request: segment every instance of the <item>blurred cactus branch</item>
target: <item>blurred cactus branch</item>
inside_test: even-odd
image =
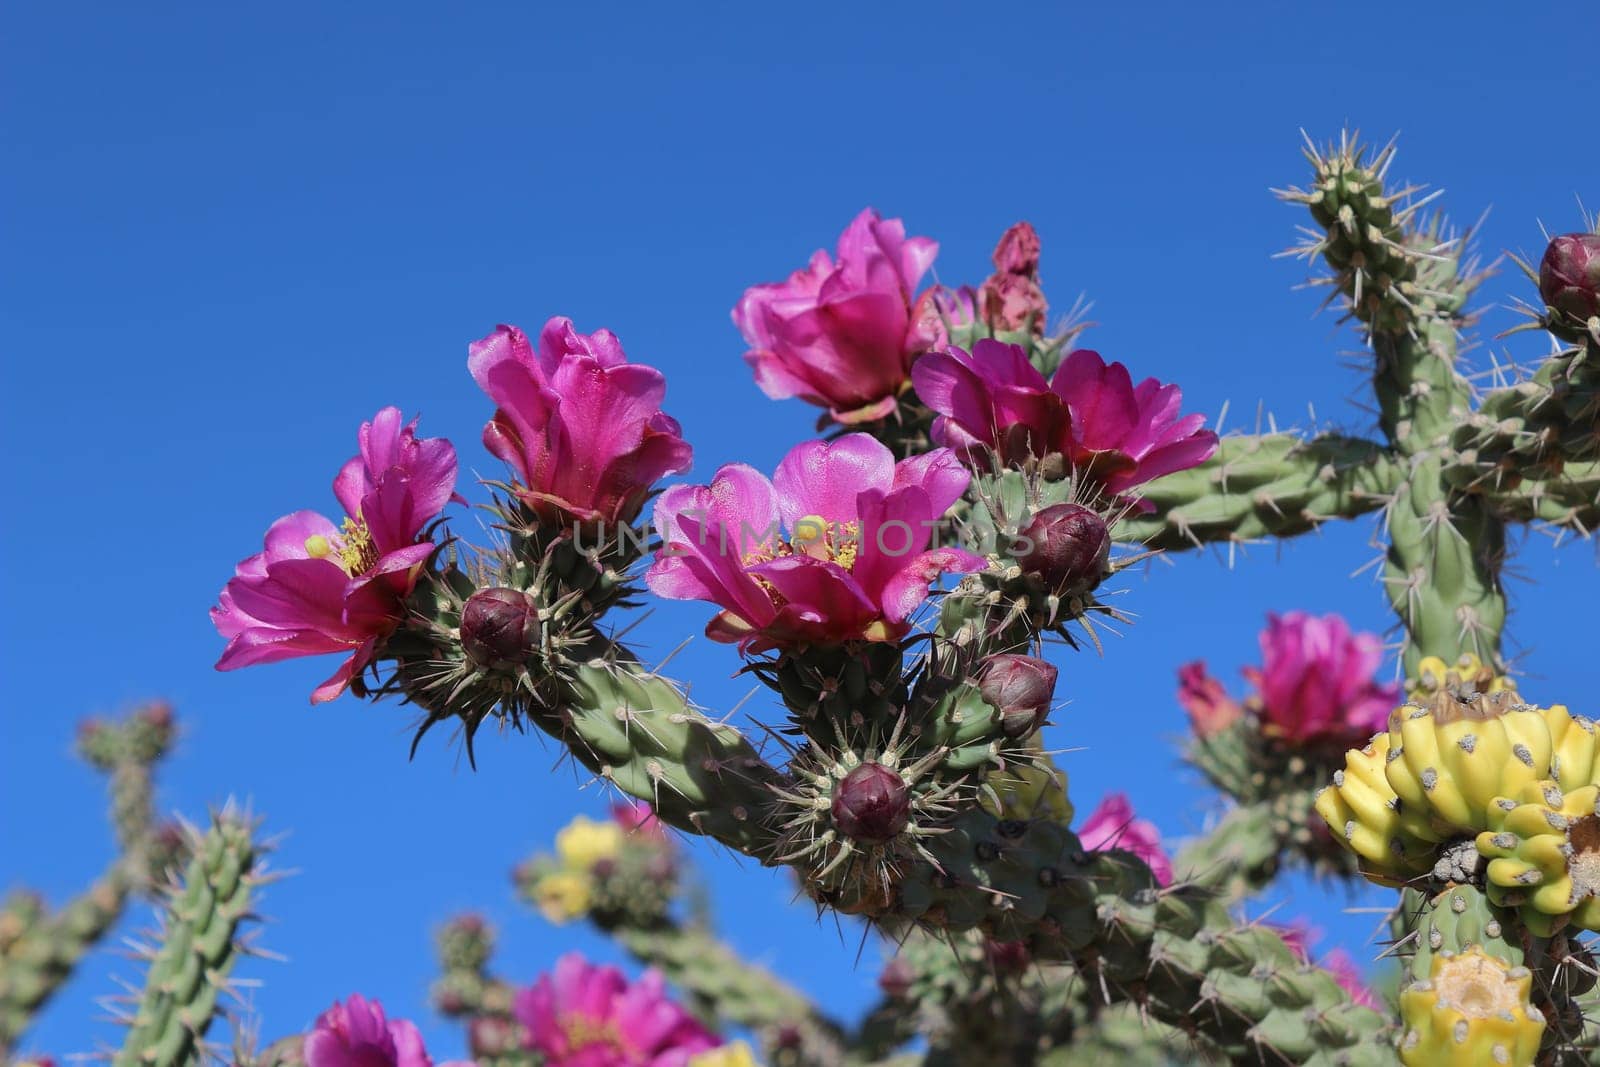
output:
[[[266,850],[256,841],[257,821],[231,805],[212,815],[209,830],[188,829],[192,855],[179,882],[167,890],[160,926],[146,955],[149,962],[144,988],[127,1020],[128,1031],[120,1051],[111,1060],[116,1067],[169,1067],[201,1061],[206,1051],[205,1037],[231,988],[230,975],[239,957],[253,951],[240,927],[253,918],[257,892],[268,879],[263,863]]]
[[[1329,434],[1307,439],[1288,433],[1223,437],[1216,455],[1202,465],[1158,479],[1141,490],[1141,495],[1154,509],[1149,515],[1132,514],[1115,526],[1117,539],[1171,551],[1221,542],[1244,543],[1299,535],[1314,530],[1329,519],[1352,518],[1382,509],[1400,481],[1398,462],[1382,445],[1358,438]]]
[[[13,893],[0,911],[0,1054],[11,1052],[33,1019],[71,975],[77,963],[119,920],[131,894],[155,890],[178,851],[171,834],[154,820],[154,771],[170,749],[176,733],[171,708],[155,701],[137,709],[118,721],[91,719],[80,727],[77,747],[81,758],[109,776],[110,817],[121,851],[86,891],[53,912],[39,896],[23,889]]]

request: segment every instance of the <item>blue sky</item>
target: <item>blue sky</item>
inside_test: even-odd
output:
[[[408,711],[349,699],[313,710],[305,696],[330,666],[315,660],[221,676],[206,607],[272,519],[295,508],[333,506],[328,486],[364,417],[393,402],[457,441],[470,471],[499,474],[475,442],[489,408],[464,371],[465,344],[505,320],[533,329],[554,313],[617,331],[633,358],[662,367],[703,478],[733,459],[767,467],[811,430],[812,409],[764,400],[747,375],[727,312],[746,285],[784,276],[869,203],[941,242],[940,279],[977,282],[1004,226],[1027,217],[1043,235],[1045,286],[1062,309],[1081,291],[1094,301],[1092,347],[1184,388],[1189,407],[1247,425],[1258,411],[1367,431],[1352,335],[1315,311],[1300,265],[1270,258],[1302,219],[1267,191],[1303,179],[1298,130],[1329,138],[1348,122],[1381,139],[1403,131],[1397,174],[1445,186],[1452,215],[1470,223],[1490,207],[1481,246],[1539,254],[1540,228],[1577,229],[1579,194],[1600,209],[1600,155],[1584,104],[1595,84],[1572,42],[1593,37],[1600,15],[1590,3],[1394,5],[1382,12],[1282,4],[1007,5],[310,5],[54,4],[14,9],[0,38],[3,384],[5,628],[0,788],[0,887],[25,880],[59,900],[88,882],[110,853],[99,781],[68,754],[76,718],[160,694],[176,702],[186,730],[161,800],[192,815],[229,796],[247,798],[284,837],[278,864],[299,873],[270,889],[264,944],[290,959],[243,966],[269,1037],[304,1027],[331,1000],[358,989],[417,1019],[439,1057],[461,1051],[460,1034],[427,1011],[431,927],[456,909],[483,908],[503,930],[502,971],[525,980],[570,948],[612,955],[584,930],[550,928],[512,900],[506,872],[574,814],[602,807],[535,737],[482,738],[477,773],[432,738],[408,764]],[[1232,681],[1267,610],[1340,611],[1366,629],[1388,625],[1363,520],[1287,546],[1173,559],[1127,581],[1136,626],[1105,650],[1064,659],[1054,746],[1084,749],[1065,758],[1080,808],[1118,787],[1171,836],[1199,828],[1215,803],[1175,762],[1174,668],[1199,656]],[[787,880],[694,846],[726,936],[846,1014],[867,1004],[877,967],[873,951],[857,966],[857,935],[791,906]],[[1600,593],[1592,549],[1533,537],[1519,556],[1511,635],[1529,674],[1524,693],[1588,712],[1597,674],[1585,609]],[[84,967],[32,1035],[37,1048],[66,1054],[117,1038],[95,1001],[138,972],[132,961],[104,951]],[[1303,911],[1360,957],[1375,916],[1342,912],[1383,899],[1289,881],[1267,898],[1284,916]],[[674,662],[703,704],[725,709],[745,693],[730,651],[699,640]],[[1489,283],[1481,358],[1539,352],[1537,338],[1492,339],[1515,318],[1499,305],[1529,290],[1514,270]],[[664,652],[705,622],[702,605],[661,604],[636,633],[645,651]]]

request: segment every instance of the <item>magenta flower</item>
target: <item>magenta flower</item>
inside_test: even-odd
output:
[[[1379,684],[1373,676],[1383,657],[1381,638],[1371,633],[1353,633],[1343,619],[1334,613],[1318,618],[1299,611],[1279,616],[1271,614],[1259,638],[1263,659],[1262,668],[1247,668],[1244,673],[1259,689],[1263,731],[1292,742],[1329,741],[1341,748],[1362,743],[1384,727],[1399,698],[1398,686]]]
[[[827,409],[835,422],[854,423],[878,419],[892,413],[909,377],[912,360],[940,339],[930,330],[926,306],[919,307],[912,293],[937,254],[938,243],[926,238],[907,238],[900,219],[884,220],[870,207],[859,214],[840,236],[836,259],[819,249],[806,268],[796,272],[785,282],[751,286],[733,311],[733,320],[751,349],[744,355],[761,389],[773,399],[799,397]]]
[[[682,438],[679,424],[661,410],[666,379],[653,367],[627,362],[619,340],[607,329],[580,335],[568,318],[551,318],[540,334],[537,353],[522,330],[506,325],[469,347],[469,369],[479,385],[498,405],[483,434],[485,448],[513,468],[518,496],[549,522],[632,522],[658,478],[688,469],[693,450]]]
[[[1121,850],[1134,854],[1148,864],[1158,884],[1164,886],[1171,884],[1173,874],[1171,861],[1163,849],[1160,832],[1153,823],[1135,817],[1130,801],[1125,794],[1119,792],[1106,795],[1077,831],[1081,844],[1089,851]]]
[[[920,399],[939,415],[932,427],[934,439],[957,450],[975,465],[982,465],[991,450],[1006,465],[1058,453],[1065,456],[1078,475],[1118,494],[1158,477],[1198,465],[1216,452],[1217,436],[1203,428],[1203,415],[1180,416],[1181,390],[1151,378],[1134,386],[1126,368],[1119,363],[1106,364],[1097,353],[1085,349],[1070,353],[1048,383],[1020,346],[980,339],[970,354],[954,347],[919,359],[911,374]]]
[[[1321,933],[1301,920],[1287,926],[1268,925],[1279,933],[1286,944],[1302,960],[1309,963],[1314,962],[1332,976],[1339,986],[1347,992],[1355,1004],[1370,1008],[1379,1008],[1380,1002],[1368,987],[1361,969],[1344,949],[1334,949],[1319,960],[1313,960],[1310,945],[1321,937]]]
[[[895,640],[909,630],[908,616],[929,596],[929,584],[944,574],[981,570],[983,559],[959,548],[928,548],[936,523],[964,490],[970,477],[951,451],[939,449],[896,464],[889,449],[867,434],[850,434],[829,443],[814,440],[795,447],[781,463],[771,481],[745,464],[722,466],[709,485],[681,485],[668,488],[656,501],[655,526],[664,543],[645,577],[651,589],[665,598],[709,600],[723,609],[706,628],[713,639],[740,642],[747,652],[807,643],[831,644],[856,639]]]
[[[594,966],[575,952],[558,959],[553,975],[543,975],[534,985],[517,993],[513,1011],[527,1032],[524,1046],[542,1053],[546,1067],[683,1067],[693,1055],[718,1047],[719,1041],[665,994],[663,978],[655,970],[647,971],[637,982],[629,984],[620,970],[610,966]]]
[[[216,669],[227,670],[302,656],[340,652],[349,654],[336,672],[313,692],[313,703],[335,699],[373,659],[380,644],[404,617],[404,602],[435,546],[426,530],[453,496],[457,465],[454,447],[444,438],[418,439],[414,422],[403,425],[400,411],[390,406],[362,425],[359,435],[360,453],[343,467],[332,487],[347,516],[340,527],[316,512],[299,511],[277,520],[266,534],[264,551],[241,562],[210,613],[215,626],[228,641]]]
[[[304,1039],[302,1054],[307,1067],[434,1067],[419,1032],[411,1022],[403,1020],[387,1020],[380,1003],[355,994],[343,1003],[337,1003],[319,1016],[312,1031]]]
[[[630,834],[638,834],[648,838],[665,838],[666,834],[664,825],[648,803],[640,801],[626,801],[612,805],[611,810],[612,820]]]
[[[1242,707],[1230,697],[1222,683],[1209,673],[1204,661],[1195,661],[1179,667],[1179,702],[1189,716],[1192,728],[1197,736],[1203,739],[1217,734],[1237,721],[1243,713]]]

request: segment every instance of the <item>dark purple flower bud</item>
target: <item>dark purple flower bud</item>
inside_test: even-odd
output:
[[[1571,233],[1559,236],[1551,241],[1541,262],[1539,274],[1540,293],[1546,305],[1581,323],[1600,314],[1600,234]]]
[[[495,587],[477,591],[469,598],[462,612],[460,630],[463,649],[472,662],[482,668],[508,668],[523,664],[536,645],[538,617],[534,600],[529,594],[509,588]]]
[[[1040,578],[1053,592],[1062,597],[1083,596],[1092,591],[1111,573],[1109,558],[1111,538],[1106,522],[1095,511],[1077,504],[1063,502],[1038,511],[1019,532],[1017,561],[1024,569]]]
[[[879,975],[878,982],[879,988],[886,996],[898,999],[907,996],[915,978],[915,972],[912,966],[901,957],[897,956],[888,961]]]
[[[994,707],[1002,716],[1002,731],[1007,737],[1015,739],[1032,735],[1041,727],[1051,705],[1058,672],[1054,666],[1038,658],[1016,654],[997,654],[986,657],[979,670],[979,690],[983,699]]]
[[[1031,952],[1023,941],[998,942],[994,941],[986,941],[984,946],[987,959],[994,973],[1001,976],[1022,974],[1032,961]]]
[[[890,841],[905,828],[909,821],[912,803],[908,786],[897,772],[878,763],[864,763],[848,773],[835,790],[831,806],[833,820],[841,832],[852,839],[868,843],[880,843]]]

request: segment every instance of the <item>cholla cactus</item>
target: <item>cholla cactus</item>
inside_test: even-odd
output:
[[[659,485],[691,461],[660,371],[629,359],[616,335],[553,317],[535,340],[507,325],[468,347],[468,370],[493,404],[483,442],[508,473],[486,487],[491,544],[467,544],[456,448],[383,408],[332,485],[346,516],[286,515],[227,584],[212,615],[226,642],[222,670],[326,652],[343,659],[311,699],[394,697],[416,709],[413,754],[434,727],[456,730],[471,757],[483,725],[540,730],[624,799],[605,819],[578,818],[512,876],[518,891],[549,922],[589,922],[646,968],[638,978],[570,955],[532,982],[495,973],[492,932],[482,918],[460,916],[440,930],[435,1006],[460,1022],[478,1064],[827,1067],[888,1062],[1228,1062],[1259,1064],[1558,1064],[1594,1059],[1595,963],[1580,934],[1600,928],[1600,734],[1566,705],[1526,703],[1501,654],[1509,530],[1535,521],[1584,536],[1600,522],[1600,233],[1558,236],[1540,261],[1529,321],[1556,345],[1530,377],[1480,389],[1459,356],[1480,274],[1419,189],[1392,184],[1393,145],[1374,152],[1350,136],[1306,152],[1310,182],[1281,194],[1310,215],[1298,249],[1368,345],[1379,436],[1213,433],[1170,384],[1071,344],[1079,327],[1048,328],[1039,236],[1024,222],[1006,231],[980,287],[918,289],[938,246],[869,209],[785,282],[751,287],[733,313],[760,389],[818,406],[825,438],[795,444],[771,475],[731,462],[702,484]],[[1398,620],[1401,680],[1382,681],[1383,642],[1332,617],[1301,611],[1270,617],[1243,696],[1191,663],[1178,682],[1195,731],[1186,755],[1227,800],[1212,830],[1172,854],[1119,794],[1082,814],[1042,738],[1063,688],[1052,650],[1101,644],[1126,569],[1154,553],[1293,536],[1370,513],[1378,515],[1387,599]],[[783,978],[742,959],[687,902],[692,837],[706,837],[787,875],[816,908],[861,917],[886,950],[882,1000],[857,1024],[830,1018]],[[131,1064],[193,1061],[217,1010],[260,877],[252,823],[226,810],[193,846],[121,1058]],[[1288,867],[1400,888],[1391,924],[1406,971],[1396,1011],[1377,1000],[1342,957],[1312,958],[1304,929],[1249,921],[1235,906]],[[770,692],[762,743],[689,701],[684,685],[640,663],[617,622],[647,594],[708,603],[706,632]],[[243,1063],[428,1065],[415,1029],[358,995]],[[16,982],[39,905],[18,897],[0,917],[0,1039],[12,1041],[41,996]],[[160,867],[147,827],[148,781],[130,770],[115,788],[124,845],[145,885]],[[85,735],[85,753],[119,776],[164,750],[138,731]]]

